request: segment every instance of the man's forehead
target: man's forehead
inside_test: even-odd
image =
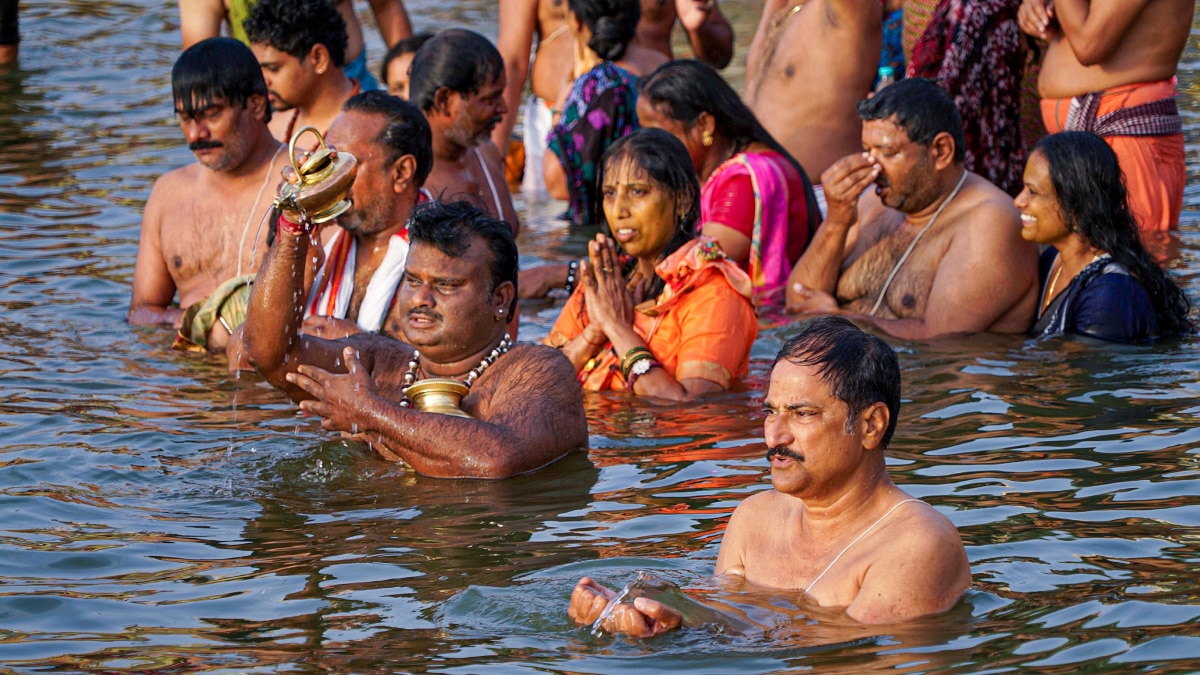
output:
[[[815,398],[825,399],[833,397],[832,389],[821,375],[819,366],[798,364],[784,358],[775,365],[771,373],[767,397],[768,402],[779,405],[788,405],[798,398],[811,401]]]
[[[417,241],[411,242],[407,258],[408,262],[414,266],[414,270],[432,276],[445,276],[466,277],[477,271],[486,271],[490,265],[490,255],[482,239],[474,234],[466,238],[466,249],[456,256],[448,255],[434,244]]]
[[[186,101],[180,98],[176,98],[174,102],[174,108],[176,113],[181,113],[186,110],[198,111],[213,107],[223,107],[228,105],[228,101],[224,97],[219,95],[192,93]]]
[[[383,121],[379,116],[366,114],[358,111],[343,111],[332,122],[325,137],[328,142],[335,145],[368,140],[377,136],[383,125]]]
[[[911,142],[907,132],[898,122],[894,114],[886,118],[864,121],[862,134],[864,142],[885,143],[896,145],[902,145]]]

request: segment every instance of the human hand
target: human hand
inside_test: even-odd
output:
[[[348,372],[344,374],[334,374],[311,365],[300,365],[297,372],[286,374],[286,380],[309,394],[313,399],[300,402],[300,407],[303,411],[322,417],[322,427],[329,430],[347,431],[353,434],[360,434],[359,417],[364,402],[377,397],[375,383],[360,362],[355,349],[351,347],[344,347],[343,358]]]
[[[589,243],[589,259],[580,266],[580,282],[584,285],[585,299],[590,324],[594,324],[610,338],[612,329],[618,327],[629,327],[633,325],[634,297],[625,280],[621,270],[615,242],[602,234],[598,234],[595,240]]]
[[[386,461],[395,462],[400,462],[404,459],[394,450],[391,447],[382,435],[376,432],[366,432],[355,434],[344,434],[350,439],[364,444]]]
[[[354,322],[349,320],[325,316],[311,315],[304,319],[301,329],[303,333],[313,336],[331,340],[338,339],[362,332],[361,328]]]
[[[1018,11],[1018,25],[1024,33],[1043,39],[1049,39],[1055,31],[1053,24],[1055,20],[1053,0],[1023,0]]]
[[[692,32],[702,27],[716,8],[716,0],[675,0],[677,15],[679,22],[687,31]]]
[[[631,603],[622,603],[613,607],[601,625],[601,629],[613,633],[621,633],[636,638],[652,637],[679,627],[683,616],[677,611],[657,601],[644,597],[638,597]],[[568,612],[569,617],[581,626],[595,623],[603,614],[615,597],[615,592],[584,576],[573,590]]]
[[[827,202],[826,223],[838,223],[846,226],[853,225],[858,219],[858,200],[861,195],[881,174],[883,168],[874,157],[865,152],[852,154],[839,160],[829,167],[821,176]]]
[[[790,313],[819,314],[836,314],[840,312],[840,307],[835,297],[830,294],[820,290],[806,287],[798,283],[793,283],[789,288],[787,294],[786,312]]]

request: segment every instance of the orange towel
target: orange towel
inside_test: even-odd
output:
[[[1116,153],[1125,176],[1130,206],[1145,240],[1148,234],[1176,228],[1179,221],[1186,178],[1185,148],[1182,133],[1165,136],[1106,136],[1106,140]],[[1172,80],[1120,86],[1104,91],[1097,115],[1173,97],[1176,89]],[[1043,120],[1049,134],[1064,130],[1072,98],[1059,99],[1042,99],[1041,106]]]

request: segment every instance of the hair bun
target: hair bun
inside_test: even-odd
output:
[[[636,34],[636,21],[631,23],[622,16],[603,16],[598,18],[592,32],[592,36],[588,42],[588,46],[600,56],[606,60],[614,61],[623,57],[628,44]]]

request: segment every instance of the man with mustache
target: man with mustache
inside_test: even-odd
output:
[[[1022,333],[1033,323],[1038,285],[1036,247],[1020,238],[1020,217],[1007,193],[966,169],[961,119],[950,97],[930,80],[912,78],[893,84],[858,105],[859,116],[863,119],[862,151],[840,159],[822,175],[828,201],[827,217],[790,275],[786,298],[791,311],[844,314],[902,339],[925,339],[952,333],[979,332]]]
[[[823,316],[806,321],[776,356],[764,405],[764,432],[773,489],[749,497],[733,512],[720,546],[715,574],[741,577],[747,585],[802,591],[807,600],[823,607],[842,608],[850,619],[865,624],[892,623],[951,609],[971,583],[970,568],[956,526],[930,506],[904,493],[888,477],[884,453],[895,430],[901,397],[901,377],[895,352],[882,340],[863,331],[842,317]],[[568,612],[578,624],[592,624],[608,610],[602,629],[646,638],[681,625],[680,611],[644,596],[609,608],[615,593],[585,577],[574,589]]]
[[[330,0],[259,0],[244,23],[244,27],[267,84],[272,109],[278,113],[270,125],[273,135],[284,143],[289,142],[295,132],[306,126],[313,126],[324,134],[346,100],[360,91],[359,83],[349,78],[343,70],[347,45],[346,23]]]
[[[279,223],[279,237],[264,262],[251,297],[244,337],[248,358],[264,377],[298,402],[303,410],[322,417],[324,428],[346,432],[367,443],[386,459],[405,462],[420,474],[442,477],[501,478],[538,469],[587,444],[588,436],[581,391],[569,361],[556,349],[534,344],[510,345],[505,325],[516,303],[517,248],[509,226],[465,201],[418,205],[409,222],[409,251],[396,303],[403,316],[401,327],[406,342],[364,332],[335,342],[299,333],[304,310],[303,276],[295,273],[304,267],[311,229],[294,214],[285,212]],[[415,410],[408,398],[409,387],[429,378],[451,378],[469,386],[460,406],[471,418]]]
[[[439,32],[418,50],[412,61],[409,84],[409,99],[425,113],[433,134],[434,166],[425,187],[438,198],[455,199],[464,198],[480,206],[493,216],[509,223],[515,234],[520,226],[505,178],[503,157],[494,145],[486,142],[507,111],[504,95],[506,78],[503,60],[494,45],[480,34],[464,29],[453,29]]]
[[[197,161],[164,174],[155,183],[144,210],[128,319],[134,325],[168,324],[181,328],[181,345],[220,351],[243,318],[250,277],[266,252],[266,227],[258,227],[271,201],[269,190],[278,180],[278,171],[286,162],[286,152],[267,127],[272,114],[267,100],[267,88],[253,54],[246,46],[231,38],[213,38],[197,43],[180,55],[171,71],[174,105],[181,129]],[[171,304],[178,293],[179,305]]]

